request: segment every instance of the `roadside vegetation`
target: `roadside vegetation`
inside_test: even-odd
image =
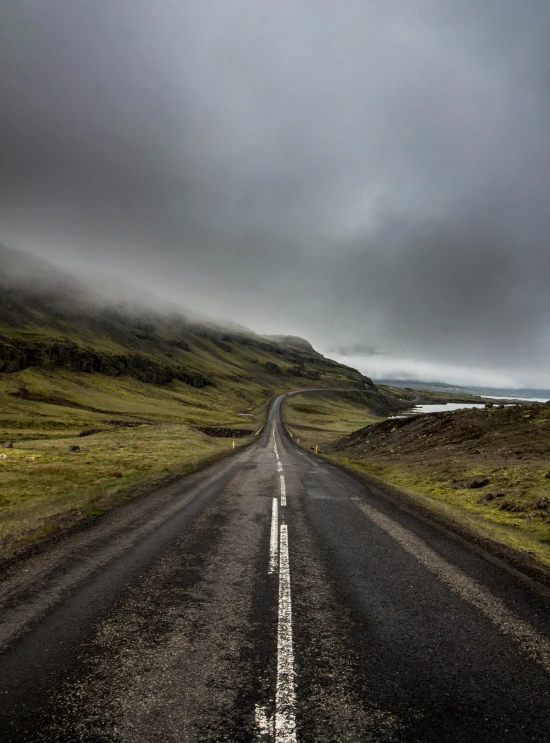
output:
[[[364,408],[357,406],[353,414],[349,409],[349,402],[340,403],[335,399],[330,406],[323,406],[324,415],[317,416],[315,425],[308,429],[315,414],[290,401],[285,403],[290,431],[296,435],[301,432],[300,444],[312,449],[318,442],[321,455],[371,481],[390,484],[414,501],[467,528],[470,532],[500,542],[550,565],[550,405],[537,404],[462,410],[420,415],[401,419],[391,418],[349,433],[338,433],[365,414]],[[336,433],[331,442],[329,433]]]
[[[243,430],[244,437],[235,437],[235,446],[246,444],[261,426],[266,404],[260,388],[252,385],[240,394],[238,388],[223,397],[218,391],[189,390],[182,382],[175,382],[167,386],[157,386],[122,377],[112,378],[99,375],[75,374],[60,370],[49,372],[30,369],[16,375],[0,375],[0,551],[6,552],[109,507],[123,499],[172,477],[192,471],[210,459],[231,451],[234,438],[206,435],[196,425],[221,425]],[[22,383],[32,399],[13,397],[14,387]]]

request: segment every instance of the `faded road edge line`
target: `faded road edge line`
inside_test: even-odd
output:
[[[281,505],[282,507],[286,507],[286,487],[284,475],[280,475],[280,479],[281,499]]]
[[[517,616],[505,606],[503,602],[483,588],[479,583],[449,563],[420,539],[372,507],[356,498],[352,499],[362,512],[378,526],[385,531],[406,551],[418,560],[463,599],[477,608],[493,623],[502,634],[515,640],[528,656],[544,667],[550,673],[550,642],[529,624]]]
[[[256,740],[259,743],[264,741],[272,743],[273,739],[273,732],[274,724],[273,717],[266,706],[256,704],[255,709]]]
[[[279,599],[278,616],[277,659],[276,708],[275,716],[274,737],[275,743],[296,743],[295,702],[295,679],[293,645],[290,577],[288,542],[288,530],[286,524],[281,524],[280,529]]]

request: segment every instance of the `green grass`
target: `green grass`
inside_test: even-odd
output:
[[[231,440],[210,438],[183,425],[173,424],[160,424],[132,429],[119,429],[83,438],[25,440],[17,443],[17,447],[8,451],[8,459],[0,462],[0,475],[2,482],[2,495],[0,501],[0,547],[6,551],[45,535],[54,529],[101,511],[119,501],[122,496],[131,492],[137,485],[147,483],[151,486],[170,475],[181,474],[191,471],[210,457],[231,451]],[[70,453],[68,447],[72,444],[80,445],[82,451]],[[32,456],[35,461],[27,461],[27,456]]]
[[[332,393],[306,393],[290,396],[284,400],[283,409],[283,417],[288,429],[292,434],[294,439],[306,448],[314,448],[328,442],[346,435],[364,426],[379,422],[385,419],[373,415],[365,403],[359,403],[360,397],[352,399],[347,395]]]
[[[149,385],[130,378],[72,373],[60,370],[49,372],[29,369],[14,375],[0,375],[0,442],[14,440],[14,449],[0,449],[8,458],[0,461],[0,550],[7,551],[116,502],[117,495],[126,493],[137,485],[194,469],[204,460],[231,451],[232,439],[212,438],[196,430],[195,424],[213,424],[257,430],[262,424],[268,397],[261,386],[234,387],[224,395],[219,389],[194,390],[178,382],[165,386]],[[30,394],[65,401],[64,405],[21,399],[9,395],[23,381]],[[106,421],[123,421],[141,423],[136,427],[128,428]],[[91,436],[79,437],[81,430],[98,428],[103,430]],[[71,445],[81,446],[81,452],[68,452]],[[240,446],[250,439],[239,439],[236,443]]]

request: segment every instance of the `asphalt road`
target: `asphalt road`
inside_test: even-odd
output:
[[[2,741],[175,742],[265,741],[323,743],[363,741],[541,743],[550,741],[550,597],[544,588],[509,567],[292,444],[279,420],[280,397],[271,408],[266,427],[253,445],[190,476],[125,505],[10,568],[0,581],[0,737]]]

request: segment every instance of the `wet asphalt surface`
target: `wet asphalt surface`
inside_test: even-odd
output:
[[[546,743],[550,740],[550,596],[547,589],[332,466],[294,446],[279,420],[279,399],[272,408],[267,424],[255,444],[194,474],[125,505],[7,569],[0,578],[0,737],[2,741],[171,742],[259,741],[344,742],[356,741]],[[269,575],[273,508],[276,497],[280,524],[288,529],[288,565],[291,598],[291,656],[281,658],[281,565]],[[290,727],[276,727],[280,687],[291,684]],[[286,506],[281,501],[281,476],[286,487]],[[280,674],[291,657],[292,673]]]

